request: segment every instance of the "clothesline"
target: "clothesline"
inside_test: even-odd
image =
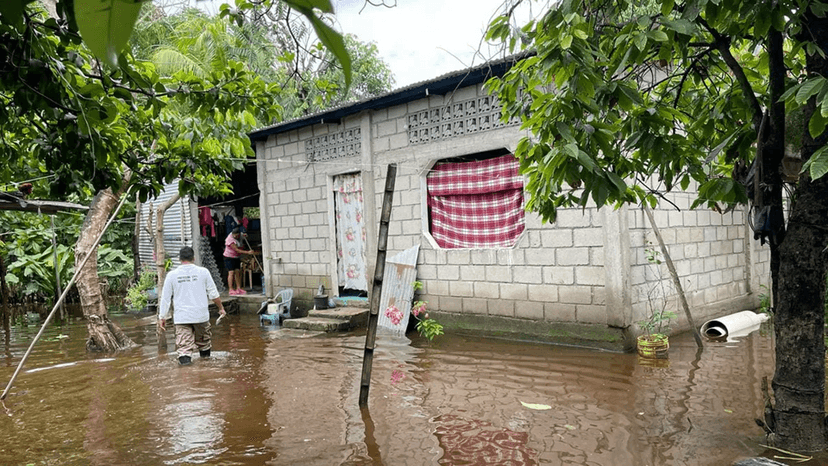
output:
[[[50,174],[52,175],[47,175],[27,180],[21,181],[13,182],[0,186],[0,190],[4,190],[9,187],[16,187],[20,185],[20,184],[29,183],[40,180],[53,178],[58,176],[55,174]]]
[[[225,205],[230,204],[236,201],[242,200],[256,196],[258,196],[261,194],[258,192],[253,194],[252,194],[232,199],[228,200],[224,200],[211,204],[201,205],[198,207],[211,207],[221,205]]]

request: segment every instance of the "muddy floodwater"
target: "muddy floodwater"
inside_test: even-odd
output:
[[[140,347],[115,355],[87,354],[84,349],[85,327],[81,322],[47,329],[0,410],[0,465],[164,465],[187,464],[235,465],[727,465],[746,457],[779,455],[761,445],[765,439],[753,420],[762,412],[761,378],[773,375],[772,337],[764,330],[732,343],[709,343],[700,355],[689,333],[671,338],[670,360],[655,366],[632,354],[453,335],[442,336],[430,344],[423,339],[379,336],[367,411],[357,407],[365,333],[316,336],[261,327],[255,315],[228,316],[214,331],[213,356],[179,368],[170,335],[170,352],[158,351],[154,325],[130,315],[115,315],[115,319]],[[14,327],[4,335],[0,379],[4,388],[38,327]]]

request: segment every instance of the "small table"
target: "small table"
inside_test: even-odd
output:
[[[249,282],[249,288],[253,289],[253,273],[263,273],[261,266],[261,252],[258,252],[253,255],[246,255],[242,257],[241,264],[242,283],[240,287],[245,288],[245,281]]]

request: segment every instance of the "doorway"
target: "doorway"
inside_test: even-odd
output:
[[[364,218],[363,185],[360,172],[334,176],[333,181],[336,248],[337,269],[339,296],[355,296],[366,297],[368,288],[365,247],[366,243],[366,232]]]

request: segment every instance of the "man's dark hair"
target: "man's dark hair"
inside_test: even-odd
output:
[[[234,227],[232,231],[232,234],[239,234],[241,231],[239,227]]]
[[[194,261],[194,249],[188,246],[185,246],[180,249],[179,255],[179,259],[182,261],[186,261],[190,262]]]

